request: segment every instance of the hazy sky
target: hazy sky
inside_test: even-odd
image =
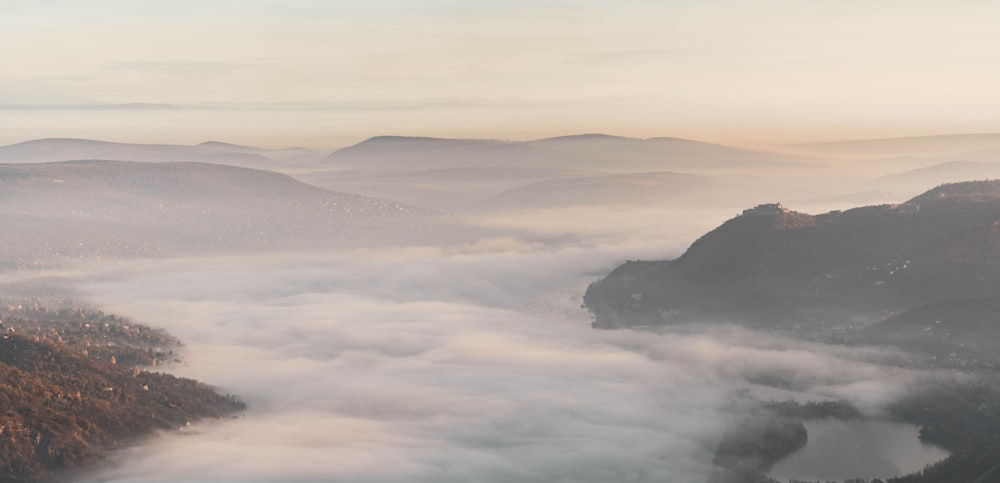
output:
[[[1000,130],[1000,48],[1000,3],[982,0],[938,1],[912,0],[656,0],[481,0],[179,0],[168,2],[104,0],[0,0],[0,124],[6,138],[81,135],[128,140],[148,135],[159,140],[196,141],[213,132],[224,138],[330,146],[381,133],[521,138],[594,131],[640,136],[671,135],[721,141],[772,141]],[[171,104],[175,109],[107,110],[106,106],[133,103]]]

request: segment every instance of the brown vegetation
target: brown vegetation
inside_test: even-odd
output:
[[[162,332],[131,324],[119,317],[93,314],[82,310],[62,312],[52,320],[6,317],[0,342],[0,482],[33,481],[79,467],[99,459],[105,450],[119,447],[156,430],[176,429],[200,418],[220,418],[246,407],[233,396],[219,394],[212,388],[196,381],[144,370],[135,364],[159,360],[151,348],[143,349],[145,343],[177,344],[175,340]],[[41,310],[25,310],[22,315],[48,313]]]

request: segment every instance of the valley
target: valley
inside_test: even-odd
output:
[[[842,184],[823,187],[830,174],[818,158],[790,158],[679,140],[646,140],[586,135],[518,143],[382,137],[290,169],[273,158],[265,170],[188,160],[58,160],[0,165],[7,234],[0,284],[11,298],[0,318],[13,335],[83,353],[91,363],[209,383],[234,396],[240,418],[211,423],[226,412],[188,412],[180,434],[155,416],[71,461],[53,462],[21,449],[25,474],[71,471],[82,481],[121,481],[153,471],[166,481],[199,477],[204,472],[171,464],[179,459],[212,461],[204,447],[222,448],[219,458],[257,458],[240,475],[287,476],[279,460],[300,462],[291,473],[304,478],[384,472],[366,453],[420,462],[425,456],[401,448],[400,440],[429,441],[441,433],[440,454],[500,455],[504,464],[473,463],[453,475],[541,481],[549,477],[668,478],[680,471],[692,482],[767,481],[831,421],[859,421],[881,434],[919,439],[939,449],[922,475],[898,476],[897,481],[962,481],[939,476],[987,474],[995,395],[983,389],[995,375],[994,299],[996,181],[943,184],[900,202],[852,207],[852,200],[892,195],[864,191],[880,172],[872,169],[838,177]],[[545,448],[530,476],[511,464],[536,444]],[[560,454],[583,447],[594,464],[568,471]],[[351,427],[375,443],[366,451],[344,445],[342,427]],[[328,435],[303,449],[301,427],[325,428]],[[433,479],[453,476],[433,462],[415,472]],[[338,467],[312,462],[331,451],[344,455]],[[794,202],[834,210],[816,216],[797,211]],[[212,149],[268,154],[252,148],[208,143]],[[706,164],[691,161],[701,155],[730,159]],[[278,442],[275,447],[232,443],[241,440]],[[957,402],[941,399],[941,393],[964,395]],[[503,430],[526,417],[534,423]],[[620,149],[623,165],[609,161]],[[614,401],[633,400],[626,411]]]

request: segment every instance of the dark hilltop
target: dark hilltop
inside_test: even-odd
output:
[[[693,320],[735,322],[757,328],[779,330],[821,330],[873,324],[893,314],[931,302],[996,296],[1000,281],[1000,181],[978,181],[942,185],[904,203],[864,207],[815,215],[796,212],[775,203],[750,208],[695,241],[677,260],[625,263],[588,288],[584,302],[594,315],[596,328],[662,325]]]

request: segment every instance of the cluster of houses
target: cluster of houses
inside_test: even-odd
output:
[[[743,210],[742,215],[768,215],[789,213],[790,210],[786,208],[780,203],[770,203],[766,204],[760,204],[752,208]]]

